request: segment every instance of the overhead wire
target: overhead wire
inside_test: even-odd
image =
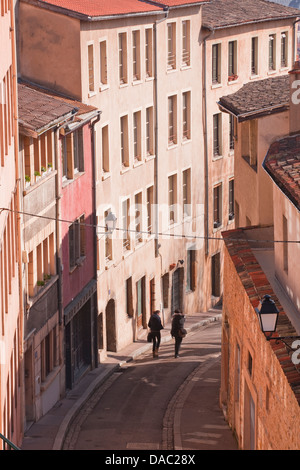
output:
[[[207,236],[203,235],[203,236],[194,234],[190,235],[185,234],[181,233],[180,234],[165,232],[156,232],[156,235],[163,237],[163,236],[167,236],[175,238],[195,239],[210,240],[230,241],[235,242],[245,242],[245,238],[229,237]],[[74,220],[72,220],[57,218],[44,215],[35,214],[23,211],[18,211],[13,209],[7,208],[0,208],[0,215],[3,211],[7,211],[24,215],[24,216],[33,217],[50,220],[63,223],[66,223],[70,225],[74,223]],[[256,239],[252,239],[247,238],[248,243],[269,243],[296,244],[300,244],[300,240],[288,240]],[[106,230],[102,233],[108,233],[107,227],[102,225],[96,224],[91,224],[84,222],[77,222],[79,226],[84,226],[90,228],[97,228]],[[126,229],[118,227],[115,227],[114,230],[118,231],[145,234],[149,235],[149,231],[135,230],[127,228]]]

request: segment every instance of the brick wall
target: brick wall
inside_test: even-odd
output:
[[[224,277],[223,322],[222,353],[223,362],[220,401],[225,411],[228,422],[236,434],[240,449],[279,450],[300,449],[299,427],[300,423],[299,391],[300,381],[300,372],[293,363],[283,343],[276,345],[275,341],[268,342],[261,331],[255,310],[261,297],[267,293],[271,295],[280,312],[278,331],[288,331],[291,335],[292,327],[251,249],[247,241],[229,241],[228,237],[244,238],[243,229],[224,233],[225,242]],[[254,425],[250,426],[252,416]]]

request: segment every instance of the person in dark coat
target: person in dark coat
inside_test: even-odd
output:
[[[185,317],[179,310],[175,310],[172,321],[171,330],[171,336],[175,338],[175,358],[179,358],[179,350],[182,342],[183,336],[184,335],[186,334],[186,330],[184,329]]]
[[[148,323],[148,328],[149,326],[152,336],[153,346],[152,351],[153,349],[153,357],[158,357],[158,352],[160,344],[161,338],[161,330],[164,328],[161,322],[160,314],[160,310],[156,310],[151,316]]]

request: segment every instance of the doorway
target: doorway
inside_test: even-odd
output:
[[[105,312],[106,318],[106,343],[107,351],[115,352],[117,351],[116,344],[116,336],[115,307],[115,303],[114,299],[110,299],[108,303],[107,304]]]
[[[182,311],[183,303],[183,292],[184,272],[184,268],[177,268],[172,275],[172,293],[171,310],[172,315],[176,309]]]

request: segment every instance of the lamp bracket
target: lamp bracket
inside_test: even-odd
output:
[[[275,337],[265,335],[268,341],[273,340],[278,344],[282,341],[289,350],[293,350],[293,348],[284,340],[291,339],[295,340],[300,339],[300,336],[293,336]]]

